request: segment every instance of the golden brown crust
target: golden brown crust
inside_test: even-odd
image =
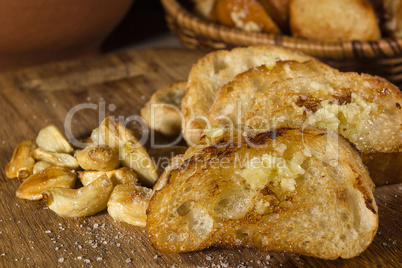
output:
[[[308,127],[303,130],[288,128],[261,133],[237,132],[232,136],[225,132],[211,144],[190,148],[179,162],[167,168],[158,181],[148,208],[147,229],[154,247],[163,252],[184,252],[204,249],[211,246],[234,247],[255,247],[265,251],[282,251],[328,259],[350,258],[359,254],[371,243],[378,226],[378,215],[373,193],[374,186],[356,151],[351,148],[348,142],[336,135],[320,130]],[[250,167],[234,165],[236,159],[242,159],[248,154],[252,160],[267,155],[274,155],[293,161],[298,161],[305,172],[295,177],[295,190],[290,190],[281,184],[270,181],[256,188],[251,180],[241,175]],[[338,155],[330,149],[333,144],[338,144]],[[212,142],[211,138],[204,136],[200,142]],[[303,155],[306,147],[313,155]],[[249,141],[263,146],[255,147],[250,145]],[[219,162],[228,166],[215,166]],[[336,163],[330,160],[338,158]],[[259,178],[256,174],[254,180]]]

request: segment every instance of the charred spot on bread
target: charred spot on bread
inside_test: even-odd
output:
[[[299,107],[304,107],[309,111],[315,112],[318,108],[320,105],[320,101],[314,97],[310,95],[306,95],[308,96],[299,96],[296,102],[294,103]]]
[[[282,135],[282,132],[286,131],[286,127],[281,129],[271,131],[263,132],[251,137],[248,134],[245,138],[246,141],[251,144],[256,146],[259,145],[264,145],[267,141],[276,139],[277,137]]]
[[[374,214],[377,214],[376,210],[374,207],[373,202],[374,204],[373,200],[368,192],[366,188],[363,184],[363,178],[362,180],[361,176],[357,176],[356,179],[356,181],[354,185],[354,188],[358,190],[363,196],[365,203],[366,207]]]

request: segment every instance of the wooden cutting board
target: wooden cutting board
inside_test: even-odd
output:
[[[57,216],[39,201],[26,201],[15,198],[15,192],[21,182],[17,180],[8,180],[4,174],[5,165],[9,160],[16,145],[26,139],[34,139],[40,129],[51,123],[63,129],[66,118],[72,118],[72,133],[79,138],[87,137],[99,123],[99,118],[102,114],[126,117],[139,114],[139,110],[155,90],[177,80],[185,80],[193,63],[203,54],[194,51],[170,49],[142,50],[52,64],[0,74],[0,192],[1,196],[0,209],[0,267],[21,266],[63,266],[67,267],[88,266],[110,266],[114,267],[130,265],[134,267],[294,267],[402,267],[401,251],[402,247],[401,227],[402,213],[402,184],[381,187],[376,189],[375,194],[379,210],[380,226],[372,244],[362,255],[349,260],[324,261],[320,259],[283,253],[263,252],[252,249],[222,249],[212,248],[199,252],[179,254],[162,254],[156,251],[149,242],[145,229],[114,221],[106,212],[84,218],[62,218]]]

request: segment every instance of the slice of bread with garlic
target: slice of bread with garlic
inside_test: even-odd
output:
[[[181,105],[181,109],[185,119],[182,123],[182,130],[184,138],[189,145],[196,144],[206,124],[205,120],[209,109],[215,100],[216,96],[216,91],[221,87],[232,80],[236,75],[256,66],[265,65],[272,68],[278,60],[292,60],[300,62],[310,61],[314,61],[315,59],[302,53],[279,47],[271,46],[255,46],[244,48],[236,48],[230,51],[226,50],[222,50],[210,53],[200,59],[192,68],[189,74],[187,86]]]
[[[233,133],[217,128],[208,129],[197,146],[191,148],[182,156],[175,158],[156,183],[147,212],[147,230],[154,247],[163,252],[183,252],[199,250],[213,246],[218,246],[231,248],[240,246],[257,248],[264,251],[279,251],[306,255],[326,259],[351,258],[363,252],[370,244],[378,227],[377,207],[373,195],[374,186],[365,167],[362,163],[357,151],[344,139],[335,133],[309,127],[302,130],[289,125],[285,128],[262,132],[244,131],[240,130]]]
[[[309,125],[330,129],[342,135],[355,145],[362,154],[363,160],[368,167],[374,182],[378,184],[402,182],[402,170],[398,167],[402,166],[402,94],[398,88],[382,78],[364,74],[360,75],[356,73],[343,73],[326,68],[314,68],[317,64],[312,62],[302,63],[291,61],[279,62],[270,70],[263,66],[248,71],[238,76],[232,81],[218,90],[218,96],[209,111],[208,118],[212,125],[227,125],[227,121],[237,124],[243,124],[262,129],[276,127],[280,127],[282,123],[290,120],[299,125]]]

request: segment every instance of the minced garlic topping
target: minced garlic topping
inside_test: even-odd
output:
[[[246,182],[250,185],[251,189],[257,190],[262,189],[270,182],[273,182],[281,187],[285,190],[290,191],[294,191],[296,183],[295,178],[304,173],[304,169],[297,164],[291,161],[289,161],[283,158],[267,154],[265,154],[261,157],[255,157],[246,163],[246,168],[240,171],[239,175],[244,178]]]
[[[351,103],[343,105],[333,104],[329,104],[328,101],[324,101],[320,104],[322,108],[318,109],[315,113],[309,116],[307,120],[307,124],[323,128],[327,128],[337,132],[347,138],[352,142],[355,143],[358,139],[362,130],[366,128],[370,118],[370,113],[378,110],[377,104],[366,102],[359,94],[352,93],[351,98]]]

